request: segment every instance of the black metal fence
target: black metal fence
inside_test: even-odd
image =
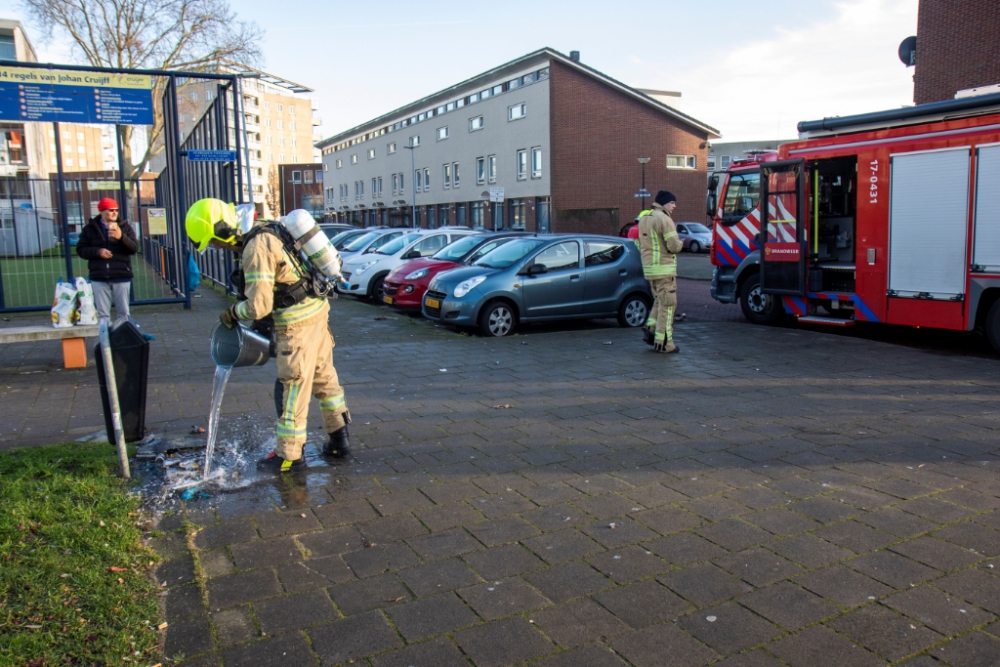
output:
[[[163,138],[166,167],[156,179],[125,180],[119,170],[86,175],[63,172],[59,123],[52,123],[57,172],[52,178],[27,178],[27,163],[16,177],[0,177],[0,312],[46,310],[51,307],[56,280],[88,275],[86,262],[76,256],[75,245],[84,226],[96,213],[96,204],[103,196],[118,200],[122,216],[135,229],[141,250],[133,262],[132,304],[180,303],[190,308],[188,276],[191,247],[183,227],[187,207],[199,198],[212,197],[241,203],[243,163],[240,140],[244,121],[237,74],[133,70],[33,63],[33,67],[125,74],[148,74],[162,84]],[[178,98],[182,87],[191,82],[207,83],[216,89],[215,99],[182,144]],[[195,258],[204,278],[227,287],[234,258],[212,253]],[[192,163],[185,158],[187,149],[227,149],[236,149],[236,162]],[[149,209],[165,209],[166,233],[157,226],[150,232]],[[118,162],[122,164],[121,127],[116,127],[118,138]],[[18,62],[1,60],[0,65],[19,66]]]
[[[162,196],[168,211],[168,220],[171,227],[177,229],[183,246],[182,252],[164,253],[184,262],[184,270],[178,274],[186,276],[188,257],[193,257],[203,280],[213,283],[232,293],[232,285],[229,277],[234,267],[234,253],[211,248],[197,254],[184,233],[184,217],[187,207],[199,199],[211,197],[234,203],[243,203],[243,175],[244,171],[242,98],[238,78],[232,77],[214,86],[214,99],[182,144],[178,134],[165,137],[166,150],[176,153],[177,159],[160,174],[157,180],[157,190]],[[185,159],[189,151],[210,150],[235,151],[235,162],[223,161],[202,162]],[[166,124],[168,114],[176,114],[176,87],[183,84],[174,79],[164,97],[164,116]]]

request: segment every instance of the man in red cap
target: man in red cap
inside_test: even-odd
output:
[[[115,307],[117,319],[128,317],[130,284],[133,276],[130,256],[137,252],[137,242],[135,233],[129,222],[119,222],[119,203],[112,198],[102,198],[98,204],[99,214],[90,220],[81,233],[76,249],[78,256],[88,261],[89,277],[93,286],[95,306],[99,318],[109,319],[112,301]]]

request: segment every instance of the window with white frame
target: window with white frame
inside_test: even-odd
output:
[[[495,155],[491,155],[487,157],[487,175],[489,183],[496,183],[497,175],[497,161]]]
[[[279,129],[283,129],[283,121],[279,119],[277,122],[277,128]]]
[[[300,183],[302,182],[301,173],[300,171],[292,171],[292,183]]]
[[[291,139],[291,146],[293,147],[297,147],[297,138],[293,137]]]
[[[423,188],[423,174],[422,170],[416,169],[414,173],[415,192],[421,192]]]
[[[539,147],[533,147],[531,150],[531,178],[536,179],[542,177],[542,149]]]
[[[285,154],[281,153],[279,153],[279,162],[285,163]]]
[[[731,156],[727,155],[720,156],[720,161],[719,168],[723,170],[728,169],[731,161]]]
[[[371,189],[372,197],[376,199],[378,195],[377,178],[372,177],[371,182]]]
[[[296,113],[296,109],[295,105],[290,105],[289,108],[289,112],[292,116],[293,115]]]
[[[311,170],[305,170],[303,176],[303,183],[308,184],[313,183],[313,178],[314,172]]]
[[[714,171],[716,167],[716,155],[706,155],[706,167],[708,171]]]
[[[416,136],[411,136],[409,141],[410,141],[409,145],[415,147],[420,146],[420,136],[418,135],[414,135]]]
[[[437,129],[437,138],[439,141],[449,138],[449,126],[445,126]]]
[[[370,160],[375,158],[376,154],[376,152],[374,148],[370,149],[368,149],[367,154],[367,158]]]
[[[483,129],[484,125],[483,116],[479,116],[469,119],[469,131],[471,132]]]
[[[516,151],[517,179],[519,180],[523,180],[527,179],[528,171],[528,159],[527,150],[521,149]]]
[[[269,101],[265,101],[264,104],[264,109],[267,111],[269,111],[271,107],[271,105]]]
[[[298,163],[299,161],[298,155],[294,154],[292,156],[292,162],[294,163]]]
[[[667,155],[666,160],[666,169],[696,169],[696,156],[692,155]]]
[[[395,153],[397,149],[396,147],[396,143],[394,142],[390,142],[387,146],[387,154],[391,154]]]
[[[423,168],[424,186],[424,190],[425,192],[430,190],[430,175],[429,168]]]
[[[403,172],[398,174],[399,178],[399,194],[404,194],[405,192],[404,176]]]
[[[460,176],[459,163],[455,161],[452,166],[452,171],[453,187],[458,188],[460,184]]]
[[[477,184],[484,184],[486,181],[486,161],[484,157],[480,157],[476,159],[476,178]]]
[[[521,103],[508,107],[508,117],[509,121],[517,120],[525,117],[526,113],[526,103]]]
[[[351,157],[351,164],[357,164],[358,162],[358,155],[356,154],[352,154]]]
[[[392,174],[392,194],[397,196],[398,190],[398,174]]]
[[[264,120],[264,125],[266,128],[270,128],[271,126],[271,119],[267,118],[265,119]]]
[[[277,112],[280,113],[283,111],[283,105],[280,103],[278,103],[276,107]]]
[[[443,188],[450,189],[451,185],[451,164],[444,164],[442,169],[443,183]]]
[[[343,163],[342,159],[337,159],[336,162],[336,168],[340,169],[343,165]]]

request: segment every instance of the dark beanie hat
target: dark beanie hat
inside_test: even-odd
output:
[[[671,202],[676,202],[677,200],[676,196],[672,192],[665,190],[661,190],[656,194],[654,202],[662,206],[663,206]]]

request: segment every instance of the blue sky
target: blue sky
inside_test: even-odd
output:
[[[541,0],[482,3],[445,0],[364,3],[251,0],[233,0],[232,5],[241,18],[257,21],[265,30],[264,69],[315,89],[323,121],[322,132],[326,137],[546,45],[563,52],[579,50],[585,63],[632,86],[682,91],[677,108],[720,130],[726,140],[793,138],[797,121],[896,107],[912,103],[912,69],[905,68],[895,55],[900,41],[916,32],[917,0],[716,0],[709,2],[667,0],[612,3],[582,0],[572,3]],[[69,55],[62,41],[43,43],[34,29],[31,33],[42,60],[66,61]],[[20,19],[17,2],[0,0],[0,15]]]

